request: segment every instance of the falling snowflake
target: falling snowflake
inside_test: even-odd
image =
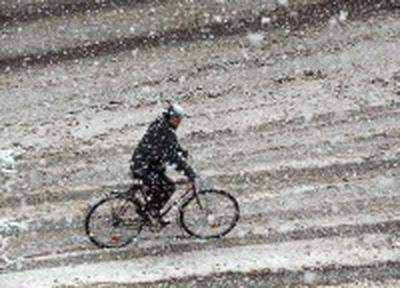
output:
[[[348,17],[348,13],[347,11],[341,10],[339,14],[338,18],[340,22],[344,22],[346,21]]]
[[[262,17],[261,19],[261,23],[262,25],[266,25],[270,23],[271,23],[271,18],[269,17]]]
[[[277,0],[277,1],[279,5],[287,7],[289,4],[289,0]]]
[[[331,17],[329,20],[329,25],[332,27],[336,26],[338,23],[337,19],[335,18],[337,17]]]

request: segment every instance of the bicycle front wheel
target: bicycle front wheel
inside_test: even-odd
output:
[[[101,248],[119,248],[127,245],[132,242],[132,240],[138,236],[141,231],[143,224],[143,219],[136,213],[136,205],[132,200],[122,197],[117,196],[103,199],[93,206],[86,217],[85,222],[85,229],[88,236],[95,245]]]
[[[194,196],[182,205],[180,212],[180,221],[181,225],[186,232],[195,237],[205,239],[219,238],[230,232],[235,226],[239,219],[239,206],[237,200],[227,192],[219,190],[205,190],[198,193],[198,199]]]

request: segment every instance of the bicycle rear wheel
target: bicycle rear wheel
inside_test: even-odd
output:
[[[143,226],[143,218],[136,212],[137,206],[133,201],[124,197],[118,196],[106,198],[101,200],[91,208],[85,219],[85,226],[86,232],[91,241],[97,246],[101,248],[119,248],[128,245],[135,238],[139,235]]]
[[[218,238],[224,236],[232,230],[238,222],[240,213],[237,200],[227,192],[219,190],[205,190],[198,193],[199,203],[195,196],[194,196],[182,205],[180,212],[180,224],[187,233],[198,238],[207,239]]]

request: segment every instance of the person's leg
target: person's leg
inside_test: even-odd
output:
[[[146,199],[147,204],[146,206],[146,210],[152,210],[156,209],[156,206],[158,201],[157,197],[158,193],[159,182],[159,177],[157,173],[152,171],[147,171],[143,176],[142,180],[144,185],[146,188],[144,192]]]
[[[160,187],[159,203],[160,210],[162,209],[171,197],[175,191],[176,188],[173,180],[163,173],[161,173],[159,177],[161,186]]]
[[[149,198],[150,206],[156,210],[160,210],[168,201],[174,192],[175,190],[175,186],[174,182],[163,173],[161,172],[150,172],[144,184],[150,188],[150,190],[148,193]]]
[[[146,195],[148,202],[146,209],[152,216],[157,218],[159,222],[162,226],[169,224],[169,222],[162,219],[160,215],[160,211],[170,198],[175,190],[175,183],[162,172],[152,172],[148,173],[144,183],[149,189]]]

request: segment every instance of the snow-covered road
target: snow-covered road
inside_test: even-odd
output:
[[[382,279],[395,288],[400,278],[400,140],[400,16],[397,10],[379,10],[371,1],[343,1],[337,5],[347,4],[325,12],[323,17],[304,26],[268,27],[269,23],[281,19],[260,18],[261,26],[244,25],[244,30],[223,31],[203,40],[187,38],[150,47],[139,46],[132,49],[105,50],[90,57],[54,58],[54,64],[39,63],[22,66],[16,59],[25,53],[39,55],[52,47],[61,54],[65,47],[80,47],[84,37],[105,37],[110,42],[121,33],[138,33],[119,18],[142,13],[138,7],[151,9],[151,3],[142,0],[138,5],[114,4],[127,10],[114,18],[108,2],[89,15],[75,9],[69,14],[46,16],[40,13],[22,21],[10,20],[0,30],[10,41],[0,47],[0,56],[8,62],[0,74],[0,287],[125,287],[284,287],[294,285],[361,287],[374,287]],[[197,241],[184,235],[176,222],[159,234],[144,233],[138,242],[122,249],[102,251],[91,244],[84,233],[83,220],[90,206],[110,190],[129,186],[128,163],[132,150],[150,121],[159,114],[165,99],[178,100],[189,114],[178,133],[183,145],[190,149],[196,169],[212,184],[230,191],[239,200],[242,217],[237,227],[226,237],[217,241]],[[189,27],[201,8],[188,2],[159,1],[153,8],[162,9],[159,15],[169,15],[180,2],[194,10],[183,19]],[[297,1],[283,7],[275,2],[260,1],[269,12],[301,12],[299,7],[309,7],[307,1]],[[256,14],[260,11],[239,1],[228,1],[227,11],[249,11]],[[155,25],[173,25],[167,17],[154,21]],[[49,1],[49,10],[56,11],[59,0]],[[30,1],[21,1],[10,13],[15,13]],[[357,14],[350,9],[362,2]],[[152,27],[142,23],[139,28],[146,31]],[[213,5],[224,7],[223,1],[215,1]],[[85,29],[96,29],[96,33],[89,35]],[[73,29],[84,29],[74,37]],[[58,32],[64,26],[65,34]]]
[[[309,241],[294,241],[278,243],[274,245],[252,245],[228,248],[219,248],[211,250],[192,251],[183,253],[164,256],[153,256],[120,261],[110,261],[92,264],[83,264],[57,268],[35,269],[24,272],[0,275],[0,282],[4,288],[27,288],[34,287],[49,288],[57,284],[72,285],[100,283],[131,283],[158,282],[162,280],[177,279],[182,278],[201,277],[230,272],[250,273],[254,271],[268,270],[277,273],[281,270],[298,271],[302,272],[315,267],[322,269],[331,265],[346,266],[361,266],[373,263],[396,262],[400,261],[400,247],[392,248],[390,244],[390,236],[383,234],[365,234],[359,237],[349,238],[316,239]],[[310,284],[317,283],[318,273],[309,272],[305,274],[305,282]]]

